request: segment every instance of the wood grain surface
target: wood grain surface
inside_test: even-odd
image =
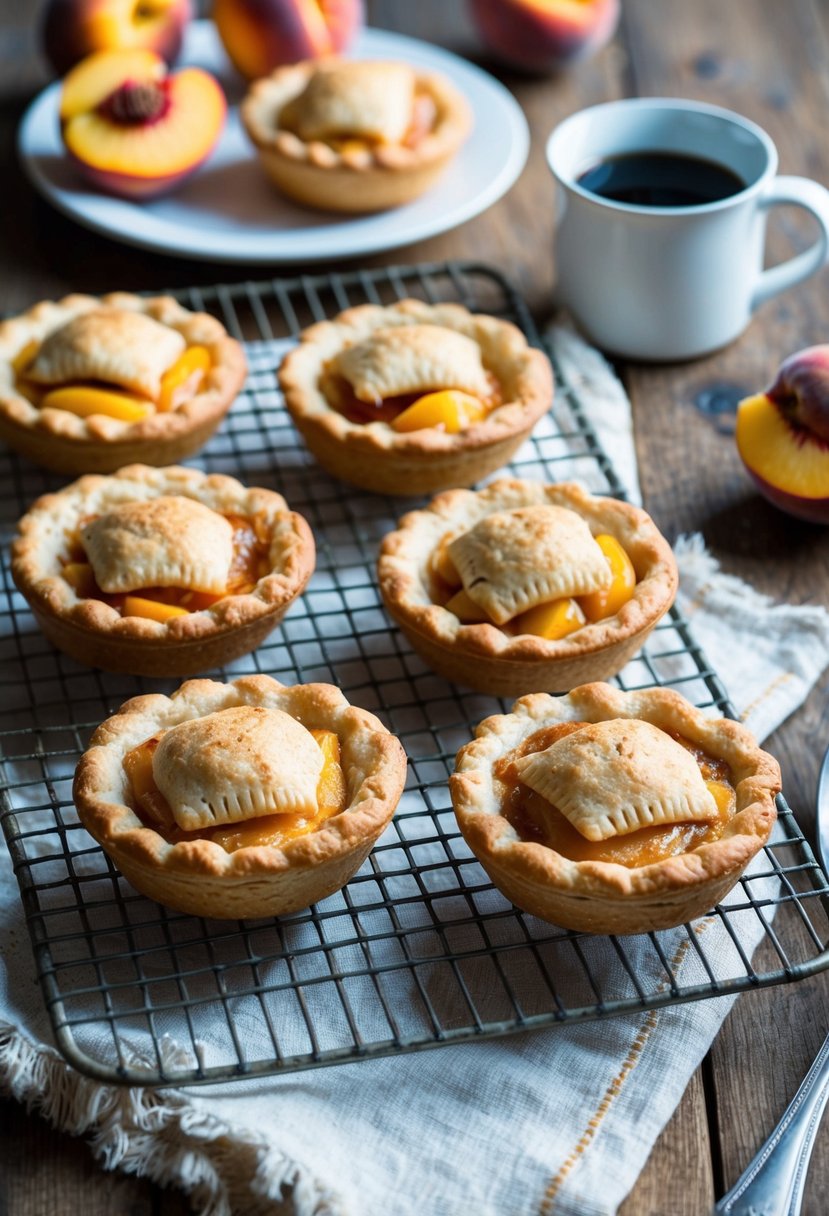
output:
[[[829,0],[623,0],[622,29],[611,47],[571,72],[550,78],[524,78],[482,61],[461,0],[373,0],[371,22],[439,43],[490,66],[514,93],[527,113],[533,136],[529,163],[520,181],[500,204],[460,229],[374,263],[472,257],[493,263],[510,274],[541,322],[554,311],[553,192],[544,157],[545,136],[560,119],[583,106],[622,96],[661,94],[697,98],[735,108],[765,126],[780,148],[781,170],[829,182]],[[699,530],[726,567],[782,601],[829,602],[829,531],[781,516],[754,494],[723,425],[729,420],[701,413],[699,401],[734,398],[764,386],[783,354],[829,338],[829,276],[827,272],[766,306],[740,341],[710,358],[678,366],[621,366],[633,402],[645,502],[669,538]],[[731,1185],[779,1117],[829,1028],[829,975],[751,995],[737,1001],[703,1066],[695,1077],[622,1210],[625,1216],[698,1216],[709,1211],[715,1195]],[[0,237],[0,310],[11,311],[69,290],[141,289],[262,276],[260,267],[223,268],[137,252],[86,232],[54,212],[27,186],[13,150],[16,125],[28,99],[48,78],[36,55],[36,5],[0,0],[0,163],[3,167]],[[0,1103],[0,1216],[37,1216],[83,1212],[87,1216],[178,1216],[190,1209],[181,1195],[133,1178],[103,1173],[84,1144],[54,1131],[7,1099]],[[769,740],[784,768],[784,788],[806,831],[812,830],[817,766],[829,736],[828,678],[823,679],[805,706]],[[792,208],[777,212],[770,225],[769,260],[778,260],[805,246],[813,233]],[[804,1216],[824,1216],[829,1209],[829,1136],[824,1132],[814,1153]]]

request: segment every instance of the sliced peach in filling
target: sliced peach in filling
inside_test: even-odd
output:
[[[92,385],[79,384],[63,386],[46,392],[40,402],[41,408],[51,408],[65,411],[81,417],[100,415],[131,423],[138,422],[154,414],[156,409],[152,402],[135,394],[119,390]]]
[[[176,617],[189,615],[189,609],[129,594],[124,597],[123,615],[127,617],[134,616],[152,620],[163,624]]]
[[[510,624],[512,629],[519,634],[531,634],[550,640],[560,640],[584,626],[586,622],[585,614],[575,599],[565,598],[535,606],[512,620]]]
[[[73,589],[79,598],[93,598],[97,589],[94,573],[90,564],[86,562],[69,561],[62,567],[62,575]]]
[[[391,422],[393,429],[403,434],[430,428],[438,428],[449,434],[460,433],[487,416],[487,406],[480,399],[459,390],[442,390],[422,395]]]
[[[336,733],[328,730],[316,729],[310,731],[323,754],[323,765],[317,785],[317,810],[314,815],[288,814],[268,815],[199,832],[185,832],[176,825],[171,809],[156,785],[153,774],[153,756],[161,736],[154,736],[133,748],[125,755],[123,764],[139,814],[172,842],[197,839],[209,839],[229,852],[248,847],[277,847],[315,830],[327,819],[342,812],[347,804],[347,787],[341,761],[340,741]]]
[[[599,534],[595,538],[607,561],[611,571],[612,581],[607,588],[600,589],[590,594],[579,597],[579,603],[588,621],[595,622],[615,615],[623,605],[631,599],[636,585],[636,576],[634,567],[627,553],[620,543],[610,534]]]
[[[188,348],[162,377],[160,392],[157,404],[158,412],[168,412],[176,409],[183,401],[188,400],[197,392],[211,366],[210,352],[203,346],[196,345]]]
[[[490,619],[481,607],[475,603],[465,590],[461,589],[454,594],[445,605],[446,609],[457,617],[464,624],[489,623]]]

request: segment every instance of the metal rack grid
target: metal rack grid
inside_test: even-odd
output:
[[[39,978],[57,1042],[68,1061],[87,1074],[118,1084],[189,1084],[278,1073],[645,1009],[795,980],[829,966],[829,887],[784,801],[776,834],[760,860],[713,916],[677,930],[634,938],[589,937],[562,930],[519,912],[493,888],[457,832],[446,785],[456,752],[479,720],[507,705],[447,683],[428,670],[384,615],[372,575],[377,542],[410,504],[365,494],[327,477],[306,454],[281,404],[272,373],[287,340],[307,323],[359,302],[386,302],[409,295],[451,300],[513,320],[538,342],[528,311],[504,278],[482,265],[450,264],[195,289],[177,293],[186,305],[215,313],[248,347],[250,379],[224,426],[196,463],[277,489],[310,521],[318,541],[318,568],[305,596],[258,651],[218,674],[267,673],[287,682],[322,680],[339,684],[351,701],[377,712],[400,737],[409,757],[409,782],[395,820],[344,891],[301,913],[271,921],[211,922],[167,910],[132,891],[80,825],[71,800],[71,773],[94,727],[131,695],[175,686],[82,668],[45,642],[3,565],[0,653],[7,681],[0,708],[0,740],[4,754],[3,827],[19,883]],[[622,496],[622,488],[586,419],[577,393],[558,368],[555,406],[510,466],[518,476],[553,480],[575,475],[596,491]],[[700,706],[729,711],[725,691],[676,612],[656,629],[643,652],[617,679],[623,688],[670,684]],[[0,510],[7,530],[37,495],[58,486],[59,480],[6,453],[0,457]],[[765,945],[756,968],[750,950],[759,938]]]

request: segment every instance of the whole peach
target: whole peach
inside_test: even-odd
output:
[[[620,0],[469,0],[470,11],[482,39],[492,53],[508,64],[528,71],[548,72],[596,52],[610,40],[616,30],[620,13]]]
[[[44,52],[58,75],[63,75],[83,58],[96,51],[114,49],[146,49],[156,51],[170,64],[175,61],[180,51],[185,28],[192,15],[192,0],[48,0],[43,14],[41,36]]]
[[[345,51],[364,22],[364,0],[215,0],[213,15],[220,36],[228,55],[239,72],[250,80],[267,75],[276,67],[306,59]]]

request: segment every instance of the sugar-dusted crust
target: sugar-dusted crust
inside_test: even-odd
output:
[[[406,758],[400,743],[373,714],[349,704],[339,689],[323,683],[286,687],[268,676],[247,676],[228,684],[205,680],[186,681],[172,696],[150,695],[133,698],[97,729],[76,770],[73,795],[82,822],[132,884],[144,894],[180,911],[220,918],[273,916],[301,909],[339,889],[357,869],[391,819],[405,784]],[[328,729],[338,733],[348,798],[347,807],[314,832],[287,842],[283,847],[246,847],[231,853],[205,838],[173,844],[142,823],[132,808],[130,787],[122,765],[125,752],[155,734],[190,719],[238,705],[282,709],[311,729]]]
[[[135,460],[160,465],[176,462],[200,449],[217,428],[243,384],[247,367],[241,345],[229,336],[219,321],[207,314],[187,311],[172,297],[146,298],[118,291],[100,298],[74,294],[55,302],[41,302],[23,314],[0,323],[0,438],[40,465],[62,473],[111,472]],[[76,316],[104,307],[140,312],[180,333],[189,345],[204,345],[211,353],[212,365],[199,390],[175,410],[155,414],[134,424],[99,415],[83,418],[64,410],[39,409],[17,391],[12,362],[31,341],[41,342],[47,335]]]
[[[383,210],[409,201],[431,187],[458,151],[472,127],[472,112],[465,98],[445,77],[437,73],[415,73],[416,88],[428,94],[436,107],[436,120],[432,129],[412,149],[397,142],[337,151],[322,140],[305,141],[280,125],[279,116],[285,105],[302,92],[318,65],[314,60],[277,68],[271,75],[254,83],[240,107],[242,122],[261,159],[265,170],[279,190],[305,205],[338,211],[363,212]]]
[[[520,908],[567,928],[591,932],[632,933],[669,928],[706,913],[727,894],[749,862],[768,839],[776,817],[775,798],[780,788],[780,769],[775,759],[761,749],[749,731],[734,721],[707,717],[675,691],[657,688],[626,693],[605,683],[592,683],[574,689],[568,696],[557,698],[540,693],[516,701],[510,714],[490,717],[477,727],[475,739],[459,751],[450,787],[454,808],[463,836],[495,884]],[[522,841],[500,811],[500,785],[493,773],[495,763],[536,731],[563,721],[608,721],[621,717],[642,719],[664,730],[683,735],[710,756],[728,762],[736,792],[736,811],[719,839],[666,860],[636,868],[596,861],[572,862],[544,844]]]
[[[619,500],[593,496],[576,483],[546,484],[515,479],[499,479],[480,491],[451,490],[437,496],[425,509],[409,512],[382,542],[378,567],[379,586],[386,608],[417,650],[441,675],[494,695],[516,696],[529,691],[562,691],[589,680],[605,679],[619,671],[638,649],[673,602],[677,586],[677,569],[670,546],[645,511]],[[620,542],[634,565],[638,581],[633,597],[611,618],[585,626],[558,642],[526,634],[513,636],[490,624],[462,624],[455,615],[432,601],[429,588],[431,555],[444,535],[462,533],[490,513],[547,503],[576,511],[588,524],[593,534],[609,533]]]
[[[430,305],[411,299],[386,307],[365,304],[345,311],[332,321],[319,322],[302,332],[300,345],[286,355],[278,374],[289,412],[311,451],[327,471],[358,486],[381,493],[410,496],[473,483],[505,464],[553,402],[553,379],[549,362],[543,352],[530,346],[518,327],[493,317],[473,313],[453,303]],[[400,434],[385,422],[354,424],[330,406],[320,388],[320,378],[327,364],[346,347],[363,341],[378,329],[425,324],[449,328],[475,341],[480,346],[485,367],[497,377],[503,388],[503,403],[480,422],[459,433],[449,434],[435,428]]]
[[[58,492],[41,497],[19,523],[19,534],[12,547],[12,573],[16,584],[29,603],[44,633],[59,647],[82,662],[107,669],[147,675],[191,674],[222,664],[257,647],[308,583],[315,565],[315,547],[312,532],[302,516],[290,510],[281,495],[263,488],[248,488],[234,478],[177,467],[158,469],[134,464],[110,476],[88,475]],[[71,534],[83,517],[109,509],[118,503],[164,495],[179,495],[193,498],[221,514],[260,515],[270,528],[272,568],[249,594],[227,596],[212,607],[161,623],[138,617],[124,617],[101,600],[80,599],[61,573],[60,555],[65,551],[67,534]]]

